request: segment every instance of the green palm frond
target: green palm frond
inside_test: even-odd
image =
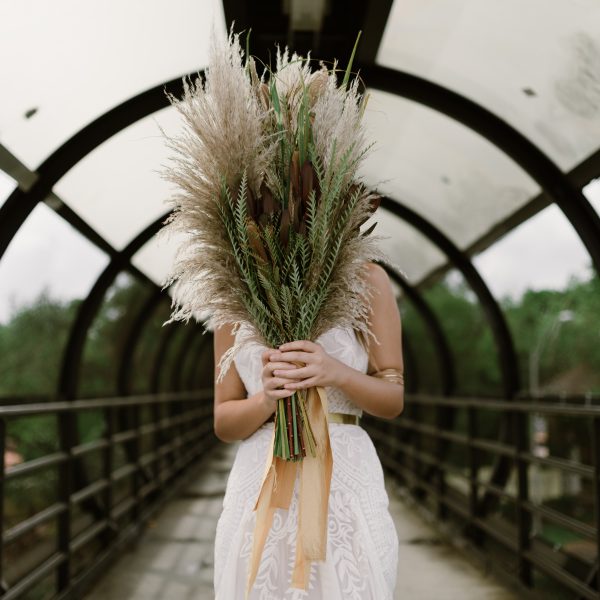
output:
[[[296,339],[315,339],[334,326],[352,327],[368,336],[368,285],[364,276],[368,261],[385,259],[371,235],[361,235],[360,226],[372,212],[371,196],[358,179],[357,170],[372,146],[366,142],[362,122],[366,99],[359,94],[357,81],[349,79],[355,47],[341,85],[336,84],[336,67],[312,69],[308,59],[278,51],[275,70],[266,69],[259,77],[255,60],[241,49],[238,35],[231,33],[226,44],[213,44],[205,81],[185,82],[183,98],[167,97],[183,118],[183,134],[165,140],[173,155],[173,165],[166,168],[162,176],[176,186],[177,192],[169,199],[174,209],[159,235],[177,232],[186,234],[164,288],[173,284],[173,312],[168,322],[204,315],[207,327],[215,328],[227,323],[246,323],[253,334],[225,355],[219,367],[221,378],[241,345],[255,339],[271,347]],[[287,439],[285,402],[279,402],[276,447],[281,457],[298,459],[298,437]],[[293,398],[293,431],[304,428],[308,452],[314,450],[301,394]]]

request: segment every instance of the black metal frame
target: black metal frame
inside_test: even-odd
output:
[[[455,374],[454,359],[447,339],[439,320],[434,312],[424,299],[418,290],[413,286],[401,275],[388,265],[382,262],[382,266],[394,282],[399,285],[406,296],[423,320],[433,341],[436,350],[440,370],[443,395],[451,395],[455,388]],[[414,369],[411,376],[416,375],[416,369]]]
[[[65,204],[52,193],[53,185],[81,159],[111,136],[140,119],[168,105],[165,89],[179,97],[183,91],[180,77],[139,94],[104,114],[77,133],[40,165],[30,185],[17,188],[0,208],[0,260],[13,237],[39,201],[44,201],[86,237],[109,255],[110,261],[81,306],[72,327],[62,366],[59,387],[59,399],[68,401],[53,403],[59,422],[61,451],[56,463],[59,467],[63,509],[56,514],[60,521],[59,550],[61,554],[43,567],[49,570],[58,569],[60,586],[71,586],[68,560],[73,544],[70,534],[72,491],[77,486],[88,489],[85,477],[76,467],[75,454],[81,449],[77,442],[76,412],[93,408],[93,403],[84,407],[74,400],[85,338],[105,294],[118,272],[128,270],[142,281],[153,283],[131,263],[131,257],[160,227],[165,215],[143,231],[122,251],[117,251]],[[507,123],[480,105],[448,89],[417,76],[373,64],[391,4],[390,0],[377,0],[378,20],[366,18],[365,31],[370,32],[369,39],[359,51],[360,71],[370,87],[396,94],[434,109],[478,132],[515,161],[543,188],[545,194],[557,204],[571,223],[590,254],[596,270],[600,274],[600,218],[580,191],[543,152]],[[410,223],[442,250],[472,286],[490,323],[499,351],[506,398],[513,398],[518,389],[518,371],[510,334],[498,305],[468,257],[469,252],[460,251],[446,236],[421,216],[390,199],[385,199],[383,207]],[[522,581],[528,583],[532,561],[527,544],[530,514],[526,501],[528,494],[525,472],[528,459],[524,445],[523,413],[516,402],[504,404],[513,416],[502,425],[516,425],[503,431],[498,446],[510,443],[517,452],[519,464],[519,542]],[[447,441],[459,439],[449,428],[454,412],[454,400],[436,403],[438,439],[435,460],[441,462],[436,485],[428,483],[432,470],[424,470],[423,479],[412,488],[437,494],[440,517],[453,507],[445,496],[443,457]],[[414,288],[396,275],[396,280],[422,316],[432,336],[440,360],[444,394],[451,394],[455,386],[451,352],[435,315]],[[484,498],[478,503],[476,494],[470,497],[469,533],[489,533],[482,517],[491,510],[509,473],[509,457],[501,451],[490,483],[475,484],[485,487]],[[131,357],[151,312],[164,295],[157,289],[138,314],[129,334],[118,373],[118,388],[125,394],[129,389],[128,375]],[[129,447],[134,460],[136,499],[146,489],[145,474],[139,455],[139,436],[143,429],[136,410]],[[107,479],[111,478],[111,449],[116,439],[123,440],[124,432],[114,431],[114,418],[123,406],[113,399],[106,405],[107,447],[105,465]],[[162,360],[179,327],[172,326],[163,333],[150,376],[150,389],[157,391]],[[240,0],[226,0],[228,22],[245,12],[248,4]],[[432,462],[419,449],[419,435],[428,431],[421,425],[411,454],[416,465],[428,465]],[[158,402],[152,399],[155,415],[154,434],[159,447],[164,441]],[[171,377],[176,386],[182,385],[182,360],[177,360]],[[110,507],[112,490],[109,484],[105,490],[105,504]],[[532,203],[526,207],[532,214],[546,203]],[[0,418],[0,444],[4,445],[4,420]],[[141,519],[141,505],[135,504],[134,516]],[[77,498],[83,503],[94,498],[92,493]],[[600,429],[598,416],[594,415],[595,436]],[[597,462],[595,483],[597,491],[600,458]],[[596,492],[596,510],[600,510],[600,494]],[[179,359],[189,349],[184,342]],[[14,588],[3,597],[16,597]],[[189,340],[198,332],[190,327]],[[160,471],[160,461],[155,461],[156,474]],[[199,343],[198,355],[204,350],[204,343]],[[405,340],[408,360],[410,356],[408,340]],[[0,495],[3,489],[3,479],[0,475]],[[177,419],[183,415],[178,404]],[[475,440],[477,433],[471,430],[471,439]],[[596,458],[599,438],[595,437]],[[422,477],[420,468],[413,476]],[[469,405],[470,414],[476,409]],[[493,406],[486,400],[486,408]]]
[[[499,355],[501,372],[503,383],[503,392],[506,397],[512,397],[519,389],[519,374],[517,358],[511,334],[499,305],[483,279],[469,258],[440,230],[429,221],[404,204],[385,196],[381,202],[381,208],[408,223],[412,226],[444,253],[450,263],[457,268],[471,287],[481,305],[492,331]]]
[[[546,154],[517,130],[486,108],[458,93],[416,75],[371,64],[359,65],[362,75],[371,88],[395,94],[433,109],[465,125],[485,138],[512,159],[531,176],[554,201],[571,223],[591,257],[597,272],[600,276],[600,217],[582,193]]]
[[[161,301],[165,301],[166,297],[160,288],[157,287],[148,297],[131,324],[129,332],[121,353],[121,359],[119,363],[119,369],[117,377],[117,390],[120,395],[126,395],[130,393],[131,387],[131,382],[132,364],[136,348],[144,328]]]
[[[498,350],[505,398],[513,398],[519,389],[519,375],[517,358],[511,334],[500,308],[491,292],[470,260],[459,248],[436,227],[411,209],[385,196],[381,203],[381,207],[412,225],[442,251],[461,273],[478,298],[492,331]],[[497,486],[504,486],[510,475],[510,461],[500,455],[489,482]],[[498,498],[486,491],[477,509],[482,516],[496,509]],[[514,443],[514,434],[510,420],[506,419],[501,422],[500,439],[509,444]],[[453,422],[452,412],[441,409],[438,415],[440,426],[447,425]],[[439,457],[445,454],[445,442],[440,440]],[[438,486],[443,487],[443,474],[439,472],[440,481]],[[445,510],[440,506],[440,511]]]
[[[585,563],[569,554],[569,560],[554,548],[532,536],[532,516],[536,514],[592,540],[600,551],[600,397],[556,397],[534,398],[522,395],[511,400],[473,397],[447,397],[416,394],[407,399],[411,405],[422,407],[425,413],[445,407],[466,410],[469,416],[467,430],[464,434],[420,421],[421,411],[415,411],[415,418],[402,417],[391,422],[370,419],[364,423],[374,440],[384,469],[411,490],[418,489],[431,496],[437,505],[443,505],[447,516],[451,515],[473,542],[470,549],[494,571],[502,561],[496,560],[491,546],[480,547],[481,534],[488,536],[516,557],[516,566],[510,573],[498,572],[509,579],[516,577],[527,588],[532,588],[532,569],[536,568],[572,592],[574,597],[593,599],[600,597],[600,578],[597,561]],[[574,473],[593,483],[596,527],[549,507],[537,505],[529,496],[527,468],[534,463],[569,473]],[[528,421],[533,413],[590,420],[592,425],[593,465],[586,465],[558,457],[541,458],[531,453]],[[492,481],[483,481],[480,476],[481,456],[483,452],[515,462],[517,490],[513,495]],[[510,444],[478,436],[478,410],[492,411],[510,415],[516,434],[514,443]],[[442,457],[423,451],[421,442],[428,437],[438,449],[440,440],[466,447],[468,451],[468,466],[467,473],[447,461],[448,454]],[[477,499],[481,489],[497,498],[508,500],[516,507],[516,519],[514,525],[497,515],[484,516],[479,512]],[[468,485],[469,491],[466,495],[454,486],[447,486],[441,490],[436,484],[429,481],[413,468],[414,463],[428,464],[442,471],[445,479],[449,476],[462,480]],[[401,441],[404,429],[420,439],[409,444]]]
[[[152,514],[187,480],[185,474],[194,474],[202,463],[199,459],[217,442],[213,434],[212,405],[212,389],[192,392],[79,400],[24,403],[0,406],[0,451],[4,456],[6,420],[44,415],[75,415],[84,411],[99,410],[105,414],[105,434],[100,438],[84,444],[77,444],[71,436],[61,437],[60,451],[15,466],[0,473],[0,500],[3,511],[5,482],[46,469],[58,469],[58,500],[38,513],[1,532],[2,549],[38,525],[58,519],[57,547],[45,561],[30,572],[18,574],[15,583],[10,587],[4,586],[3,600],[19,599],[29,588],[54,571],[58,573],[56,598],[81,598],[81,593],[114,556],[116,550],[137,537]],[[77,486],[71,475],[75,460],[100,451],[103,457],[103,476],[82,486]],[[72,508],[100,494],[103,498],[102,515],[77,535],[72,534]],[[71,557],[90,542],[101,539],[102,553],[89,562],[84,570],[74,578],[71,567]],[[176,403],[182,407],[180,413],[140,426],[139,414],[145,407],[169,406]],[[112,426],[112,414],[127,408],[136,412],[138,417],[135,427],[116,433]],[[115,446],[132,442],[138,453],[124,465],[114,470],[112,459]],[[116,483],[129,478],[134,480],[134,493],[124,498],[115,506],[112,501],[112,489]],[[160,439],[148,452],[141,453],[141,437],[158,435]],[[155,465],[155,477],[143,484],[144,468]],[[128,526],[121,530],[116,523],[124,515],[128,515]],[[0,555],[0,575],[2,571],[4,551]],[[196,469],[189,469],[196,463]]]

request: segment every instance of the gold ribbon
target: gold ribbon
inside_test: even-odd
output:
[[[298,527],[296,537],[296,558],[290,586],[306,590],[310,572],[310,561],[325,560],[327,543],[328,507],[333,461],[327,417],[328,412],[326,390],[322,387],[308,388],[306,405],[307,413],[316,443],[316,457],[311,456],[309,452],[301,461],[287,461],[273,456],[275,433],[274,427],[261,488],[254,509],[257,513],[252,552],[249,563],[247,588],[245,598],[247,600],[257,575],[262,553],[272,522],[276,508],[289,509],[297,473],[300,468],[300,477],[298,519]]]

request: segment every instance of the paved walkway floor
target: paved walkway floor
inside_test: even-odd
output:
[[[221,444],[210,455],[207,468],[201,478],[186,486],[179,495],[166,505],[155,521],[151,522],[134,548],[126,552],[98,583],[85,600],[210,600],[213,596],[213,539],[228,474],[237,448],[237,444]],[[500,584],[495,578],[467,560],[461,552],[446,542],[415,508],[409,499],[405,499],[393,481],[387,480],[386,487],[390,500],[390,511],[395,521],[400,541],[398,579],[395,597],[399,600],[516,600],[518,595]]]

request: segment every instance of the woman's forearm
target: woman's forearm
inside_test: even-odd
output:
[[[370,414],[387,419],[392,419],[398,416],[404,409],[404,386],[365,374],[341,362],[342,367],[337,375],[335,385],[358,406]]]
[[[214,428],[216,436],[224,442],[232,442],[246,438],[256,431],[270,416],[274,412],[274,408],[270,408],[264,401],[263,390],[245,399],[238,399],[221,402],[215,407],[214,418]]]
[[[370,414],[383,418],[392,419],[398,416],[404,409],[404,387],[363,373],[341,362],[333,386],[338,388],[354,402],[359,407]],[[264,400],[263,390],[245,399],[237,399],[221,402],[216,406],[214,416],[214,430],[218,438],[225,442],[230,442],[245,439],[257,430],[271,415],[275,410],[274,406],[270,407]]]

